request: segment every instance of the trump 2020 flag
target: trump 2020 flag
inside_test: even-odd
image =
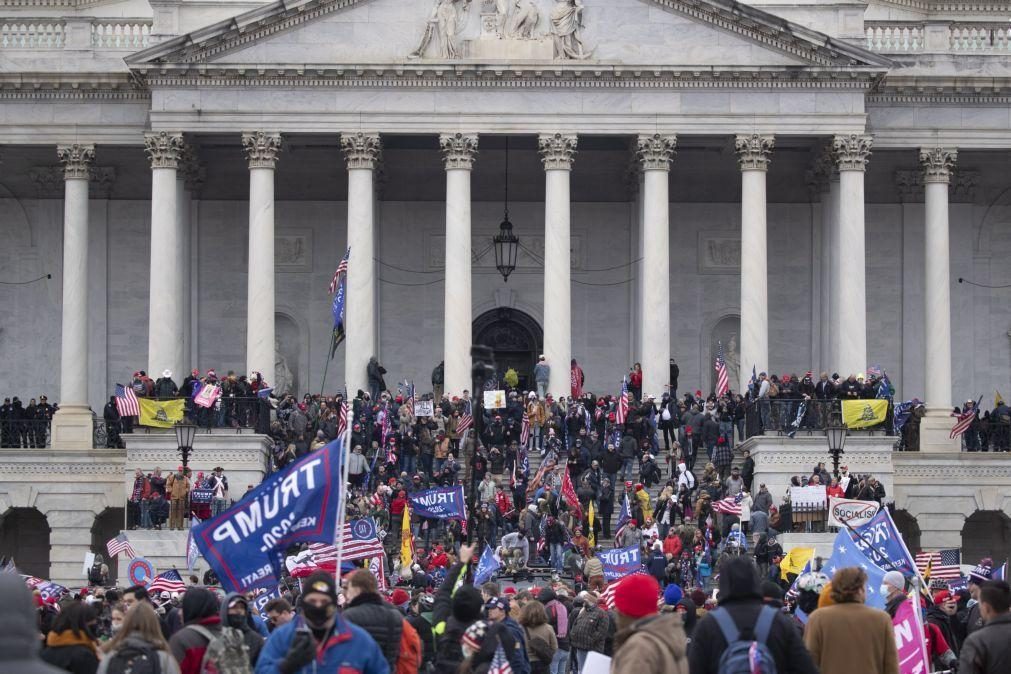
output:
[[[480,559],[478,565],[474,578],[474,585],[478,586],[490,580],[496,571],[501,567],[501,563],[494,553],[493,547],[486,544]]]
[[[629,546],[629,547],[599,552],[597,556],[603,564],[604,578],[608,581],[616,580],[641,569],[641,561],[640,550],[638,546]]]
[[[446,519],[467,519],[463,486],[447,488],[436,488],[419,491],[409,496],[412,513],[425,518]]]
[[[908,578],[916,576],[918,572],[914,558],[909,552],[887,509],[882,507],[867,523],[855,528],[840,532],[850,536],[856,548],[871,562],[885,571],[896,570]]]
[[[222,585],[228,592],[241,592],[260,587],[273,587],[280,581],[284,552],[290,545],[311,542],[334,543],[337,520],[337,509],[341,487],[340,468],[343,438],[339,438],[313,453],[305,456],[281,472],[273,474],[252,492],[222,514],[206,520],[194,528],[192,535],[200,552],[220,579]]]

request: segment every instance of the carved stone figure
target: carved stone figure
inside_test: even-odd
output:
[[[582,17],[584,6],[581,0],[556,0],[550,16],[552,37],[553,36],[556,58],[573,59],[580,60],[589,58],[593,52],[586,52],[581,38],[582,24]]]
[[[281,347],[279,342],[275,340],[275,360],[274,375],[275,379],[274,390],[274,396],[280,396],[291,391],[293,380],[293,375],[288,365],[287,359],[281,351]]]
[[[525,39],[534,39],[536,30],[540,21],[540,11],[532,0],[516,0],[512,20],[511,28],[509,33],[511,37]]]
[[[496,22],[496,31],[499,37],[502,38],[506,37],[506,29],[509,19],[509,10],[510,0],[495,0]]]
[[[728,378],[731,383],[731,388],[734,388],[740,380],[740,355],[738,351],[737,336],[732,334],[724,350],[724,358],[727,369]]]
[[[417,49],[409,55],[409,58],[423,58],[434,38],[438,37],[440,49],[440,57],[446,59],[454,59],[459,58],[459,49],[457,40],[458,34],[466,24],[466,20],[470,6],[472,0],[436,0],[431,14],[426,26],[425,32]]]

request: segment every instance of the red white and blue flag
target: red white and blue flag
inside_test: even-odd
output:
[[[717,375],[716,394],[718,398],[724,395],[729,391],[729,379],[721,340],[718,344],[718,351],[714,366]]]
[[[954,439],[961,436],[969,429],[977,414],[978,405],[972,408],[972,409],[964,411],[958,416],[955,424],[950,433],[950,439]]]
[[[335,294],[336,292],[342,276],[347,273],[348,267],[348,262],[350,251],[350,247],[348,247],[344,257],[340,261],[335,271],[329,287],[329,291],[331,295]]]
[[[139,416],[139,404],[136,396],[132,388],[123,386],[117,383],[115,390],[115,402],[120,416]]]
[[[728,497],[717,501],[713,503],[713,510],[720,513],[737,516],[740,517],[742,510],[741,503],[743,499],[743,492],[739,492],[735,497]]]
[[[487,674],[512,674],[512,670],[505,653],[501,640],[496,649]]]
[[[530,420],[528,411],[524,411],[522,419],[522,423],[520,437],[520,446],[524,448],[527,446],[530,434]]]
[[[342,537],[344,546],[342,559],[348,561],[384,555],[384,549],[378,534],[374,520],[370,518],[364,518],[350,521],[344,525]],[[333,544],[313,543],[309,545],[313,562],[319,567],[328,562],[335,563],[337,548]]]
[[[624,425],[629,411],[629,398],[627,380],[623,377],[621,392],[617,407],[615,420],[616,424]]]
[[[470,429],[473,425],[473,419],[472,415],[468,410],[461,414],[461,415],[457,425],[456,431],[458,435],[462,435],[466,431]]]
[[[136,558],[136,553],[129,541],[126,535],[121,533],[107,542],[107,551],[111,557],[115,557],[124,552],[130,559]]]
[[[147,588],[149,593],[168,591],[169,592],[185,592],[186,587],[178,571],[173,568],[156,576],[149,584]]]
[[[347,401],[342,399],[339,411],[337,435],[339,437],[343,436],[347,429],[348,423],[348,405]]]
[[[921,575],[925,575],[929,564],[930,572],[930,579],[951,580],[958,580],[961,575],[961,557],[959,549],[947,549],[933,552],[921,552],[915,556],[915,564]]]

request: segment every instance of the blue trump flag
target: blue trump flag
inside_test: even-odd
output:
[[[864,525],[844,531],[852,540],[857,549],[871,562],[885,571],[896,570],[908,578],[918,574],[914,559],[908,550],[889,513],[887,508],[881,508],[875,516]]]
[[[626,576],[640,569],[642,565],[639,546],[629,546],[629,547],[599,552],[596,557],[602,562],[605,580],[610,581]]]
[[[422,517],[440,519],[467,519],[463,486],[446,488],[436,488],[419,491],[409,496],[412,513]]]
[[[860,550],[848,531],[842,530],[837,534],[833,547],[833,555],[825,564],[822,570],[830,579],[840,569],[848,567],[860,567],[867,573],[866,604],[883,610],[886,602],[886,597],[882,596],[879,590],[886,572],[868,559]]]
[[[283,471],[271,475],[252,492],[224,513],[204,521],[192,529],[193,540],[228,592],[241,592],[260,587],[274,587],[280,582],[284,551],[292,544],[313,542],[334,544],[341,482],[340,471],[342,451],[342,437],[303,457]]]
[[[501,562],[495,555],[492,546],[486,545],[479,561],[477,569],[474,578],[474,585],[478,586],[490,580],[498,569],[502,566]]]

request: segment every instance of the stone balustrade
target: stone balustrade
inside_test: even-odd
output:
[[[6,21],[0,22],[0,49],[60,49],[64,47],[65,22],[59,20],[47,19]]]
[[[70,41],[71,27],[66,20],[46,18],[41,19],[0,20],[0,49],[18,49],[53,50],[83,48],[110,50],[138,51],[149,46],[152,23],[151,19],[110,19],[96,18],[84,21],[82,40]]]
[[[990,54],[1011,54],[1011,24],[991,22],[918,22],[870,21],[865,23],[866,48],[879,53],[890,54],[923,53]]]
[[[148,47],[152,24],[151,20],[136,19],[134,20],[114,20],[110,21],[98,20],[92,26],[92,44],[94,48],[138,50]]]

